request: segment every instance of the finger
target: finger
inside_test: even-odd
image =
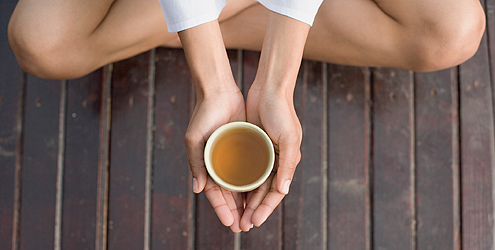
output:
[[[269,192],[267,193],[262,202],[256,209],[252,215],[252,216],[251,220],[254,225],[258,227],[262,225],[272,213],[282,200],[284,198],[285,194],[279,192],[276,185],[275,181],[273,181]]]
[[[198,133],[186,132],[185,139],[188,158],[189,163],[193,178],[193,191],[196,193],[200,193],[204,188],[206,184],[207,180],[207,174],[204,161],[204,155],[205,139],[202,134]]]
[[[221,188],[208,176],[207,181],[205,188],[205,194],[210,203],[214,209],[215,212],[222,223],[224,225],[229,227],[233,225],[234,221],[235,220],[229,205],[226,200]]]
[[[243,231],[249,231],[253,226],[252,216],[255,211],[262,202],[266,195],[269,191],[271,186],[274,179],[273,173],[262,185],[255,190],[249,193],[247,199],[247,204],[240,222],[240,226]]]
[[[243,203],[242,194],[240,193],[228,191],[223,189],[223,193],[229,207],[232,213],[234,220],[233,224],[229,227],[234,233],[238,233],[241,232],[240,223],[241,217],[244,209],[243,207]]]
[[[277,187],[279,192],[283,194],[288,194],[290,185],[297,165],[301,158],[300,145],[300,141],[297,137],[291,136],[285,138],[281,138],[279,142],[279,151],[277,175]]]

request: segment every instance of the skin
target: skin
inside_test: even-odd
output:
[[[161,9],[157,0],[71,0],[20,0],[9,22],[9,42],[22,68],[32,74],[43,78],[64,79],[80,77],[110,62],[121,60],[158,46],[183,47],[185,52],[197,94],[197,102],[185,136],[188,158],[193,176],[193,190],[197,193],[204,191],[221,222],[235,232],[245,231],[264,222],[287,193],[296,167],[301,157],[300,149],[302,130],[293,106],[293,91],[302,58],[347,65],[395,67],[419,71],[432,71],[457,65],[468,59],[476,52],[485,28],[484,12],[478,0],[449,1],[445,0],[420,0],[416,1],[396,0],[327,0],[323,2],[312,26],[270,11],[252,0],[234,0],[228,2],[219,19],[176,33],[168,33]],[[214,130],[224,124],[233,121],[247,121],[258,125],[266,131],[274,143],[277,154],[276,171],[259,189],[243,194],[227,191],[216,185],[206,173],[203,158],[204,143]],[[258,72],[245,101],[234,81],[225,50],[226,47],[261,51]]]
[[[224,46],[218,21],[211,22],[183,31],[179,32],[198,96],[196,106],[185,137],[193,178],[193,190],[198,193],[204,190],[206,195],[222,223],[231,228],[233,232],[248,231],[253,225],[260,226],[289,191],[289,185],[301,156],[300,149],[302,130],[293,105],[292,98],[298,71],[302,57],[304,46],[310,27],[306,24],[276,13],[270,13],[267,28],[267,32],[260,60],[260,69],[248,94],[246,106],[240,91],[234,81]],[[204,146],[207,139],[216,128],[228,122],[246,120],[263,128],[274,143],[278,158],[278,171],[261,188],[247,193],[245,200],[241,194],[222,189],[207,176],[203,159]],[[209,42],[197,42],[209,36]],[[285,53],[290,49],[294,53]]]

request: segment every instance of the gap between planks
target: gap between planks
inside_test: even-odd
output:
[[[322,131],[322,143],[321,147],[322,161],[321,172],[322,170],[322,181],[321,185],[322,195],[321,193],[322,205],[321,211],[322,221],[321,229],[322,235],[322,249],[326,250],[328,246],[328,205],[329,198],[328,185],[328,94],[328,63],[322,63],[322,119],[321,123]]]
[[[417,250],[417,208],[416,195],[417,191],[416,174],[416,129],[415,118],[416,114],[415,103],[415,81],[414,72],[409,71],[409,91],[410,95],[409,100],[409,111],[410,141],[410,188],[411,218],[411,250]]]
[[[109,182],[109,166],[110,140],[111,118],[111,83],[113,67],[113,64],[107,64],[104,69],[104,78],[101,102],[102,100],[101,111],[100,138],[99,153],[97,198],[96,225],[95,248],[97,250],[107,250],[108,222]]]
[[[453,198],[453,226],[454,231],[453,242],[454,250],[461,250],[461,241],[462,229],[461,225],[462,215],[462,199],[460,189],[461,191],[460,156],[460,107],[460,86],[459,81],[460,83],[459,67],[454,68],[456,69],[451,70],[452,108],[452,157]]]
[[[492,45],[494,44],[492,40],[494,27],[491,27],[494,18],[493,1],[485,0],[484,5],[486,16],[486,33],[488,54],[489,70],[489,78],[492,107],[492,125],[495,125],[495,88],[494,73],[492,69],[494,68],[493,64],[493,60],[492,56],[493,54],[492,49],[493,51]],[[495,214],[495,152],[495,133],[494,133],[491,145],[491,158],[492,164],[491,168],[492,176],[492,206],[493,214]],[[493,235],[493,241],[495,244],[495,229]]]
[[[20,73],[19,94],[18,107],[18,111],[16,119],[17,126],[16,129],[16,154],[15,165],[14,196],[13,219],[12,242],[12,250],[19,250],[20,230],[20,226],[21,218],[20,214],[22,203],[21,205],[22,183],[22,176],[24,137],[25,106],[26,95],[27,77],[27,73],[21,70]]]
[[[366,236],[365,234],[366,240],[365,250],[369,250],[373,249],[373,182],[373,152],[372,148],[373,144],[373,96],[372,89],[373,91],[373,81],[372,83],[373,76],[369,67],[364,69],[365,81],[365,104],[364,108],[365,120],[365,159],[366,193],[365,210]]]
[[[54,250],[61,250],[62,236],[62,224],[63,182],[64,171],[65,137],[66,120],[67,98],[67,80],[62,80],[60,83],[61,92],[60,96],[59,117],[58,147],[57,164],[56,187],[55,212],[54,244]]]
[[[148,85],[148,109],[147,115],[146,148],[145,193],[145,200],[144,223],[144,250],[151,250],[151,219],[152,213],[151,209],[152,199],[152,188],[153,156],[154,134],[155,120],[154,122],[155,108],[155,78],[156,64],[155,66],[156,49],[152,49],[150,52],[149,64]]]

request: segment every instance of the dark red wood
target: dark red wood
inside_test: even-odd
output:
[[[189,197],[193,195],[189,168],[184,140],[184,135],[187,128],[192,107],[192,83],[183,50],[174,49],[160,49],[156,50],[156,106],[155,113],[154,154],[152,224],[152,249],[188,249],[189,240],[193,231],[190,227],[191,223],[189,215],[192,210]]]
[[[457,71],[454,67],[446,70],[429,73],[415,73],[415,106],[416,142],[415,146],[416,158],[416,175],[417,241],[417,249],[457,249],[459,241],[458,236],[460,232],[454,220],[460,216],[457,204],[454,203],[460,199],[454,190],[459,188],[457,180],[455,158],[457,154],[457,148],[452,147],[457,143],[453,139],[458,130],[456,126],[457,112],[457,99],[453,99],[457,91]]]
[[[59,129],[59,111],[61,88],[60,81],[50,81],[28,76],[25,110],[23,158],[22,175],[21,213],[20,240],[20,249],[52,249],[54,245],[55,207],[58,143]]]
[[[368,68],[349,67],[329,65],[328,72],[328,139],[328,195],[329,199],[328,212],[329,229],[328,236],[328,249],[365,249],[369,243],[367,229],[370,225],[367,219],[368,208],[367,204],[368,186],[366,145],[366,120],[365,109],[366,101],[365,88],[370,76]]]
[[[494,214],[493,199],[493,174],[495,163],[493,98],[491,86],[488,55],[488,41],[485,33],[477,53],[469,60],[461,65],[459,69],[460,75],[460,130],[461,148],[462,204],[462,249],[491,249],[495,247],[494,238],[494,225],[493,218]]]
[[[413,129],[411,125],[411,100],[412,96],[411,89],[411,72],[393,69],[381,68],[374,71],[373,86],[373,98],[374,102],[373,111],[373,164],[374,168],[373,183],[373,237],[374,249],[414,249],[414,201],[414,187],[411,182],[411,176],[413,169],[411,150],[411,137]]]
[[[63,190],[62,249],[92,249],[95,245],[96,227],[96,206],[98,170],[100,125],[101,121],[101,94],[103,79],[103,70],[100,69],[82,78],[68,81],[66,121],[64,185]]]
[[[301,147],[302,157],[291,185],[290,193],[283,199],[283,249],[322,249],[324,244],[323,240],[326,236],[326,223],[324,214],[326,213],[326,185],[326,179],[324,167],[324,135],[325,124],[324,101],[326,93],[323,84],[323,72],[322,63],[311,61],[303,61],[296,86],[294,97],[294,104],[303,129],[303,139]]]
[[[252,229],[246,233],[242,233],[241,240],[241,249],[280,249],[282,243],[281,235],[282,237],[282,204],[280,204],[267,219],[261,227]],[[247,97],[248,91],[254,80],[258,64],[260,54],[257,52],[243,52],[243,95]]]
[[[136,56],[114,64],[112,83],[112,109],[110,169],[109,218],[108,249],[142,249],[144,245],[144,219],[145,203],[144,199],[145,189],[146,159],[148,96],[148,82],[150,53],[146,52]]]
[[[18,124],[19,108],[19,99],[23,97],[20,91],[20,69],[15,57],[8,43],[7,34],[7,27],[9,20],[17,1],[1,1],[0,4],[0,84],[0,183],[0,249],[11,249],[14,226],[14,221],[16,173],[16,157],[20,157],[17,151],[17,145],[19,142],[18,132],[21,128],[21,124]]]

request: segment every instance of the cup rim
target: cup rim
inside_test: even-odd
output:
[[[266,180],[272,172],[275,158],[274,148],[271,140],[267,134],[261,128],[254,124],[246,122],[231,122],[221,126],[212,133],[208,139],[205,147],[204,154],[204,160],[207,171],[211,178],[219,185],[226,189],[237,192],[247,192],[255,189],[262,185]],[[215,140],[222,134],[226,132],[238,128],[245,128],[256,131],[257,133],[261,135],[264,140],[267,144],[269,151],[269,157],[268,166],[263,175],[259,179],[252,183],[240,186],[231,184],[224,181],[217,175],[212,165],[211,160],[211,149]]]

